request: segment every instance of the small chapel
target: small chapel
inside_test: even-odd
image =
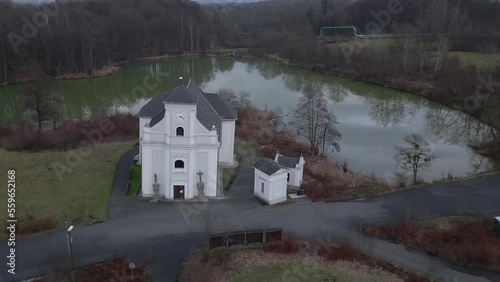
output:
[[[217,94],[204,92],[194,81],[190,80],[187,85],[181,84],[169,92],[159,93],[143,106],[139,112],[140,144],[139,161],[142,167],[142,196],[155,199],[178,200],[201,199],[223,197],[220,167],[233,167],[234,153],[235,123],[237,119],[237,111]]]

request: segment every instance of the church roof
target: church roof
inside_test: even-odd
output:
[[[237,115],[236,110],[227,103],[219,94],[209,93],[203,93],[203,94],[206,99],[211,105],[221,119],[226,120],[233,120],[237,119]]]
[[[162,120],[163,120],[163,119],[165,115],[165,109],[164,109],[161,111],[152,118],[149,124],[150,127],[152,127],[158,123]]]
[[[281,165],[290,168],[295,168],[298,163],[299,165],[300,158],[288,157],[281,155],[279,155],[277,159],[277,162]]]
[[[175,104],[196,104],[198,99],[198,95],[197,95],[191,91],[185,86],[183,85],[179,85],[171,91],[169,95],[163,100],[164,103]]]
[[[153,117],[155,116],[163,110],[164,110],[164,106],[162,102],[162,101],[166,99],[170,92],[161,92],[156,95],[147,103],[142,107],[138,114],[138,116],[143,117]]]
[[[262,158],[253,164],[253,167],[261,171],[270,176],[274,174],[281,169],[285,169],[287,168],[283,166],[273,160],[266,158]]]
[[[191,79],[187,86],[180,85],[167,93],[160,93],[153,97],[146,105],[141,108],[138,115],[141,117],[148,117],[152,118],[149,124],[150,127],[152,127],[164,119],[165,111],[164,103],[169,104],[196,104],[197,119],[210,131],[214,125],[216,128],[220,142],[221,136],[222,120],[237,120],[237,112],[217,94],[207,93],[203,92]]]

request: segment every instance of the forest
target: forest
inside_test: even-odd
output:
[[[293,0],[271,0],[257,3],[237,4],[219,4],[201,5],[195,2],[180,0],[123,0],[75,1],[61,0],[41,5],[15,4],[9,0],[0,0],[0,82],[5,83],[42,77],[56,77],[70,73],[93,73],[114,63],[143,57],[188,52],[201,52],[221,48],[245,47],[265,50],[269,53],[279,52],[281,56],[312,62],[319,60],[323,61],[324,54],[317,53],[319,28],[323,26],[354,25],[363,33],[368,33],[367,24],[379,18],[385,21],[378,32],[385,33],[449,33],[447,40],[451,41],[445,49],[478,52],[497,52],[499,45],[499,32],[494,28],[500,26],[500,3],[487,0],[452,0],[440,1],[418,0],[365,0],[353,2],[348,0],[317,0],[313,1]],[[384,19],[384,13],[390,5],[396,5],[398,12]],[[435,39],[426,37],[427,42]],[[341,61],[332,63],[341,65]]]

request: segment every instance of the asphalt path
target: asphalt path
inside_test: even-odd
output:
[[[350,241],[364,252],[445,281],[500,281],[500,273],[476,270],[458,266],[442,258],[429,256],[423,252],[411,248],[365,236],[359,231],[366,225],[392,222],[406,218],[421,219],[455,215],[500,215],[500,176],[482,177],[462,182],[438,185],[392,193],[369,198],[332,202],[301,203],[275,206],[263,206],[242,191],[251,192],[252,183],[247,183],[251,172],[248,162],[243,162],[241,172],[231,188],[235,193],[222,200],[211,200],[207,202],[169,202],[151,203],[146,200],[130,200],[125,197],[125,188],[129,173],[129,165],[135,152],[131,151],[123,156],[117,166],[107,222],[85,226],[76,226],[72,232],[75,261],[80,265],[102,261],[118,255],[125,255],[143,260],[152,267],[154,281],[175,281],[179,267],[187,255],[206,246],[203,224],[209,214],[216,218],[214,225],[215,231],[279,228],[302,239],[313,240],[325,240],[342,239]],[[64,229],[52,232],[20,238],[16,241],[16,275],[7,273],[7,256],[9,248],[6,241],[0,241],[0,252],[2,259],[0,266],[0,281],[17,281],[38,275],[56,262],[68,263],[67,235]]]

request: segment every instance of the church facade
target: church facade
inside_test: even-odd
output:
[[[156,94],[139,112],[140,148],[139,161],[142,167],[142,177],[141,188],[143,197],[153,197],[155,193],[153,186],[159,187],[159,196],[164,199],[175,200],[194,199],[201,196],[210,198],[222,196],[220,167],[233,166],[235,123],[237,116],[236,111],[217,94],[205,93],[191,79],[187,85],[180,85],[169,92]]]

